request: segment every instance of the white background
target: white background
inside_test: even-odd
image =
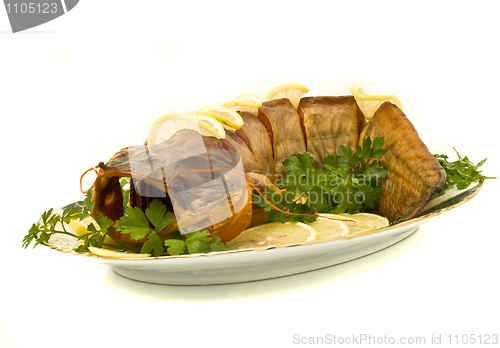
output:
[[[247,2],[115,1],[82,0],[68,15],[27,31],[12,35],[5,10],[0,9],[1,216],[3,223],[0,242],[0,347],[161,347],[182,346],[294,347],[293,334],[303,337],[332,335],[421,336],[442,335],[443,346],[449,334],[500,334],[499,295],[500,228],[498,221],[498,180],[487,181],[479,195],[470,202],[421,227],[415,234],[393,247],[352,262],[300,275],[243,284],[200,287],[163,286],[139,283],[118,276],[103,266],[41,248],[23,250],[21,240],[43,211],[80,199],[79,178],[86,169],[108,159],[122,147],[143,143],[152,122],[162,114],[195,110],[206,105],[223,103],[243,94],[255,94],[264,99],[271,87],[293,81],[309,86],[311,95],[348,95],[350,86],[359,82],[368,93],[397,94],[408,116],[431,151],[454,156],[453,147],[476,162],[487,157],[483,173],[499,177],[499,88],[498,11],[495,1],[390,2],[306,1]]]

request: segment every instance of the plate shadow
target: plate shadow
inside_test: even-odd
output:
[[[142,297],[154,301],[176,303],[231,301],[245,300],[263,297],[277,296],[289,293],[298,292],[317,287],[325,286],[394,261],[400,256],[419,245],[425,238],[425,232],[420,228],[406,238],[386,248],[354,260],[320,269],[282,277],[241,283],[218,285],[191,285],[187,286],[177,285],[166,285],[147,283],[129,279],[117,274],[110,267],[101,278],[102,283],[117,291],[137,297]]]

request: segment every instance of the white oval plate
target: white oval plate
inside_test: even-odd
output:
[[[177,256],[153,257],[141,259],[116,259],[104,258],[88,254],[76,254],[91,258],[110,267],[117,273],[125,277],[136,280],[151,283],[175,285],[201,285],[234,283],[267,279],[310,271],[342,263],[379,251],[400,241],[412,234],[422,224],[436,217],[442,213],[463,204],[475,196],[480,191],[481,185],[477,185],[446,202],[435,207],[424,215],[393,226],[353,236],[326,241],[315,241],[298,245],[267,249],[237,250],[225,252]],[[74,238],[62,235],[62,237],[51,238],[49,247],[60,251],[74,253],[71,249],[78,245]]]

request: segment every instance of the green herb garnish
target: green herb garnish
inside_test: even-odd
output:
[[[338,149],[338,156],[327,156],[323,161],[323,169],[319,168],[310,154],[306,153],[293,155],[282,163],[287,170],[288,176],[277,182],[277,187],[287,190],[280,194],[272,190],[267,189],[265,194],[271,205],[261,196],[254,196],[254,201],[266,211],[270,211],[269,221],[290,221],[313,222],[316,218],[315,213],[330,213],[337,214],[346,212],[353,213],[361,212],[376,206],[382,193],[379,184],[379,179],[386,178],[388,174],[379,161],[386,152],[383,148],[384,142],[384,137],[378,137],[373,140],[369,137],[364,140],[362,146],[357,145],[355,152],[342,144]],[[305,196],[306,202],[300,202]],[[279,208],[280,210],[275,209],[272,205]],[[293,215],[295,214],[308,214],[306,215]]]
[[[130,191],[130,177],[122,177],[119,179],[119,183],[122,191],[123,199],[123,206],[126,207],[129,201]]]
[[[85,242],[74,250],[80,252],[87,252],[89,246],[99,247],[100,248],[104,246],[113,247],[104,243],[104,238],[108,235],[107,230],[114,223],[109,219],[101,214],[94,219],[96,224],[92,223],[87,227],[88,233],[81,235],[75,234],[67,230],[65,224],[69,224],[73,220],[80,221],[89,216],[94,204],[90,200],[93,191],[90,191],[83,202],[83,206],[75,205],[64,208],[62,214],[57,214],[51,209],[43,213],[40,221],[32,225],[27,235],[23,239],[22,247],[26,248],[34,241],[34,247],[40,244],[47,245],[51,236],[55,234],[63,234],[71,236],[79,240],[83,240]]]
[[[449,157],[441,154],[434,154],[434,156],[445,170],[446,174],[446,181],[442,192],[438,196],[442,195],[447,189],[456,186],[457,190],[462,190],[466,188],[474,182],[479,182],[485,179],[496,179],[496,177],[489,177],[482,175],[478,169],[485,163],[487,159],[483,159],[476,165],[469,160],[467,156],[462,158],[456,149],[454,149],[459,159],[453,162],[448,161]]]
[[[70,207],[66,207],[63,211],[61,215],[53,214],[53,208],[41,214],[41,222],[32,225],[27,235],[23,239],[22,247],[27,248],[32,241],[36,241],[34,247],[40,244],[46,244],[52,235],[56,233],[64,234],[76,237],[78,238],[78,236],[66,230],[64,224],[62,224],[62,230],[57,226],[63,222],[67,224],[72,220],[79,219],[83,213],[75,206]]]
[[[217,235],[211,235],[206,231],[196,229],[186,235],[185,240],[173,238],[164,241],[164,245],[168,247],[167,251],[169,255],[176,255],[200,253],[205,253],[221,251],[234,250],[226,246]]]
[[[167,226],[173,223],[175,219],[173,212],[167,212],[166,206],[158,200],[156,199],[151,202],[149,206],[144,212],[137,207],[127,208],[125,212],[125,215],[115,222],[114,228],[124,234],[130,234],[131,239],[136,240],[140,240],[148,236],[148,240],[143,245],[141,249],[141,253],[150,253],[155,256],[159,256],[163,254],[163,245],[161,240],[157,233]]]

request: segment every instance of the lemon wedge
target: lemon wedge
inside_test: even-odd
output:
[[[295,109],[297,109],[299,102],[303,95],[310,91],[306,86],[296,83],[288,83],[274,88],[267,94],[266,101],[284,98],[288,98],[291,102]]]
[[[318,240],[326,239],[330,239],[335,237],[348,235],[350,231],[348,226],[345,221],[333,220],[323,217],[319,217],[317,220],[309,224],[308,225],[316,230]]]
[[[245,249],[243,248],[265,247],[283,245],[297,244],[318,239],[317,238],[317,234],[315,229],[303,223],[297,222],[288,222],[283,224],[279,222],[273,222],[261,225],[245,230],[227,244],[230,247]]]
[[[400,108],[402,111],[402,106],[400,102],[396,96],[392,95],[367,95],[358,83],[350,88],[351,93],[355,97],[356,101],[366,120],[371,119],[373,115],[380,106],[382,104],[387,101],[389,101]]]
[[[376,214],[366,213],[362,213],[352,214],[344,213],[338,215],[342,216],[347,217],[355,220],[364,222],[372,225],[376,228],[381,228],[389,226],[389,220],[386,218],[382,216]]]
[[[69,225],[74,232],[78,235],[81,236],[89,232],[87,229],[87,225],[86,225],[79,221],[75,220],[71,220],[69,223]]]
[[[87,247],[91,253],[101,257],[119,259],[136,259],[147,258],[151,256],[151,254],[142,254],[134,253],[122,252],[101,248],[91,247]]]
[[[236,130],[241,128],[244,122],[241,116],[235,111],[227,107],[220,105],[211,105],[203,108],[199,110],[194,112],[198,116],[208,116],[212,117],[221,123],[221,124],[226,126],[230,129]]]
[[[92,223],[96,226],[97,226],[97,222],[93,219],[94,218],[90,216],[81,221],[75,220],[71,220],[69,223],[70,228],[77,234],[80,236],[90,232],[87,227]],[[108,235],[106,235],[104,240],[103,243],[105,244],[119,246],[121,245],[118,243]]]
[[[205,136],[213,136],[220,139],[225,139],[225,131],[221,124],[213,117],[206,115],[184,114],[170,114],[161,117],[152,124],[148,138],[147,145],[153,145],[158,144],[167,140],[177,132],[182,129],[192,129]]]

